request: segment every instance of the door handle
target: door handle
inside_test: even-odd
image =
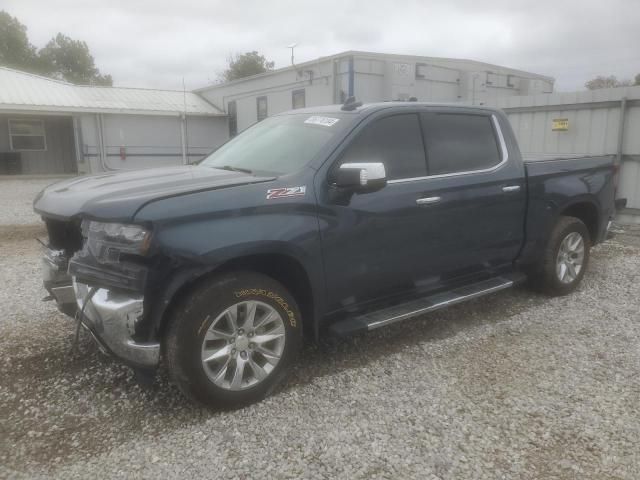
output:
[[[437,203],[441,201],[441,197],[437,196],[433,196],[435,197],[430,197],[420,198],[416,200],[416,204],[419,205],[426,205],[433,204]]]
[[[502,191],[506,193],[515,192],[516,192],[520,191],[521,187],[518,185],[514,185],[510,186],[506,186],[502,187]]]

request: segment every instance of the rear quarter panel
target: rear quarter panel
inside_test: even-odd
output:
[[[614,214],[614,173],[612,156],[595,156],[589,157],[525,162],[528,188],[528,204],[526,224],[526,242],[521,257],[522,263],[530,263],[536,260],[544,247],[552,229],[560,215],[574,204],[589,203],[596,208],[598,215],[598,234],[594,243],[601,241],[605,235],[607,222]]]

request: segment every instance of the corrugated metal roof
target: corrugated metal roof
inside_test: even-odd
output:
[[[81,86],[3,67],[0,67],[0,109],[33,111],[38,110],[76,112],[82,111],[91,112],[166,114],[176,115],[185,111],[185,102],[187,114],[198,115],[225,115],[222,111],[195,93],[191,92],[134,88]]]

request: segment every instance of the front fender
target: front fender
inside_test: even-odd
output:
[[[320,308],[324,303],[325,289],[323,275],[319,232],[315,213],[304,209],[296,213],[272,212],[268,214],[234,216],[223,218],[194,219],[190,221],[162,225],[154,234],[154,248],[162,258],[161,264],[166,266],[149,285],[145,294],[145,303],[148,308],[144,323],[147,338],[156,339],[161,329],[163,318],[176,297],[185,287],[222,268],[230,262],[257,255],[276,255],[289,257],[302,266],[310,282],[315,307]]]
[[[300,264],[306,273],[312,288],[315,305],[323,305],[325,292],[316,202],[313,186],[308,180],[313,171],[306,169],[292,176],[280,177],[277,181],[195,193],[173,198],[165,198],[149,203],[136,213],[136,221],[153,225],[153,248],[164,266],[147,290],[145,297],[149,296],[149,328],[144,330],[147,335],[157,335],[161,319],[175,297],[186,285],[216,270],[230,261],[251,255],[264,254],[287,255]],[[272,188],[301,186],[302,195],[271,199],[268,194]]]

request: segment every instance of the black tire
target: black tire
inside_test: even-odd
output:
[[[566,295],[574,291],[579,285],[586,271],[589,261],[591,244],[589,231],[583,222],[578,218],[567,216],[562,216],[553,228],[539,263],[534,268],[530,275],[531,285],[537,290],[552,296],[559,296]],[[581,268],[574,279],[563,282],[556,270],[560,248],[566,237],[574,232],[581,236],[584,244],[584,255]]]
[[[210,406],[222,408],[236,408],[256,402],[267,396],[283,381],[295,360],[302,344],[302,320],[295,299],[280,283],[264,275],[248,272],[236,272],[221,275],[198,287],[174,309],[164,340],[164,354],[170,374],[174,382],[186,396],[193,400]],[[283,349],[279,361],[267,376],[254,385],[245,387],[241,390],[233,390],[216,385],[206,372],[201,355],[205,336],[212,322],[231,306],[246,301],[257,301],[273,308],[281,317],[285,332]]]

